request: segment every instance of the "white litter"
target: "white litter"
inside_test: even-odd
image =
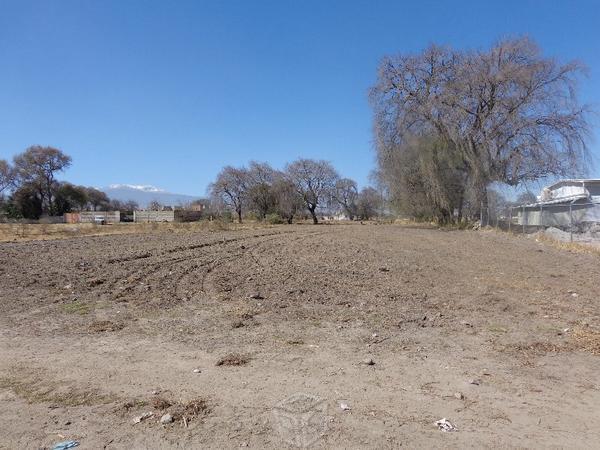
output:
[[[152,412],[147,412],[143,414],[134,418],[133,421],[134,424],[140,423],[141,421],[151,417],[154,415]]]
[[[435,423],[441,431],[446,432],[452,432],[457,430],[457,429],[450,421],[445,418],[443,418],[439,420],[435,422]]]
[[[340,403],[340,408],[345,411],[349,410],[351,409],[349,405],[347,403],[343,402]]]

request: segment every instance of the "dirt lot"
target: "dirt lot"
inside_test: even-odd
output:
[[[208,232],[158,232],[0,244],[0,448],[40,448],[71,438],[80,441],[80,449],[183,448],[281,448],[312,444],[313,448],[536,447],[591,448],[600,442],[597,420],[600,415],[600,255],[572,253],[535,240],[490,232],[443,231],[387,225],[349,225],[345,226],[284,226],[267,229]],[[444,417],[457,427],[457,432],[441,432],[434,423]],[[168,412],[175,421],[162,425],[158,420]],[[133,424],[144,413],[154,414]]]

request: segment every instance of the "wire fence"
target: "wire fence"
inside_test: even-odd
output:
[[[586,202],[574,201],[572,202],[550,203],[514,206],[489,207],[487,211],[487,223],[482,220],[482,224],[512,233],[529,234],[543,231],[559,241],[600,243],[600,202]]]

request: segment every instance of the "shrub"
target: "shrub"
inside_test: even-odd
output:
[[[283,224],[284,222],[283,218],[278,214],[276,213],[267,214],[267,215],[265,219],[267,223],[272,224]]]

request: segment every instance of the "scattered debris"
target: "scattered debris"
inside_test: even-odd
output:
[[[351,410],[351,408],[348,404],[344,402],[340,402],[340,405],[339,405],[342,410],[345,411]]]
[[[248,363],[250,359],[248,356],[237,354],[232,353],[225,356],[221,358],[217,361],[216,366],[239,366],[244,365]]]
[[[457,429],[447,418],[443,418],[439,420],[435,422],[435,423],[441,431],[446,432],[452,432],[457,430]]]
[[[232,323],[232,328],[234,329],[241,328],[245,326],[244,322],[241,320],[237,320]]]
[[[454,392],[454,397],[460,400],[463,400],[465,398],[463,394],[460,392],[456,392],[455,394]]]
[[[195,417],[207,415],[211,411],[207,403],[204,399],[196,399],[183,404],[179,404],[174,406],[171,411],[174,420],[183,420],[186,427],[189,420]]]
[[[160,411],[165,410],[170,407],[173,403],[161,397],[153,397],[150,402],[151,406],[155,409],[162,410]]]
[[[103,320],[99,321],[95,321],[90,324],[88,328],[89,332],[111,332],[118,331],[124,328],[124,325],[120,323],[115,323],[109,320]]]
[[[136,424],[141,422],[144,420],[149,418],[153,416],[155,414],[152,412],[146,412],[139,416],[137,416],[133,419],[133,423]]]
[[[75,440],[68,440],[70,441],[65,441],[55,444],[52,448],[52,450],[65,450],[79,446],[79,442]]]
[[[161,417],[160,422],[162,424],[168,424],[173,422],[173,416],[170,414],[165,414]]]

